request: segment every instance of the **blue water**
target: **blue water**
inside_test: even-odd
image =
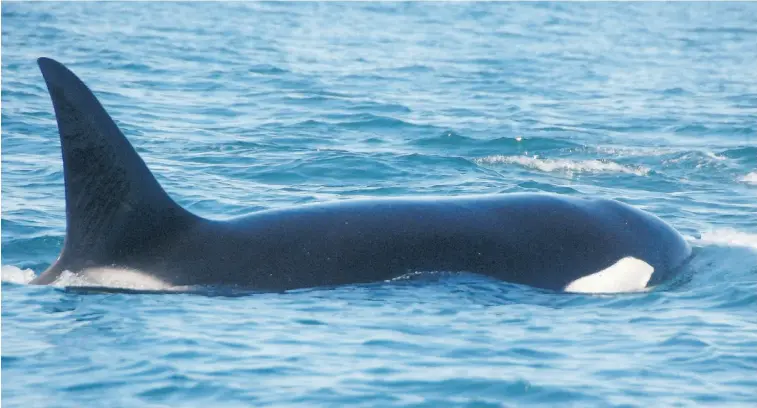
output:
[[[482,4],[2,3],[2,402],[4,407],[67,406],[472,406],[527,405],[624,406],[757,405],[757,4]],[[516,286],[469,274],[438,273],[367,285],[263,294],[162,294],[96,293],[65,287],[38,287],[25,284],[57,257],[65,232],[62,167],[53,110],[34,59],[47,55],[68,64],[94,90],[170,194],[183,205],[206,217],[229,218],[266,208],[357,197],[542,191],[620,199],[655,213],[683,232],[697,252],[687,273],[648,292],[610,295],[557,294]]]

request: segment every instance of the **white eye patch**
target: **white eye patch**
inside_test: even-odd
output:
[[[625,257],[606,269],[600,271],[580,278],[572,282],[565,287],[564,291],[568,292],[583,293],[611,293],[634,292],[644,290],[652,276],[654,268],[644,261],[633,257]]]

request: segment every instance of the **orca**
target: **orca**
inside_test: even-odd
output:
[[[65,66],[47,57],[38,60],[53,105],[60,137],[65,181],[66,233],[59,259],[30,283],[53,284],[66,272],[99,286],[133,284],[156,289],[202,285],[225,285],[267,291],[378,282],[415,272],[434,271],[469,272],[493,277],[504,281],[553,291],[592,292],[640,290],[665,280],[686,262],[692,252],[689,243],[672,227],[652,214],[611,199],[528,193],[448,197],[403,197],[345,200],[258,211],[244,217],[222,221],[203,218],[183,208],[170,197],[88,87]]]

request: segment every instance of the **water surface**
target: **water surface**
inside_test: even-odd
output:
[[[180,3],[2,3],[2,401],[4,406],[374,406],[625,405],[630,406],[757,405],[757,59],[757,6],[753,4],[632,4]],[[648,292],[620,295],[567,295],[540,291],[466,274],[438,273],[373,284],[266,294],[171,294],[102,293],[24,284],[56,259],[65,231],[62,167],[51,103],[34,60],[51,56],[70,66],[96,93],[173,198],[201,216],[225,219],[263,209],[327,200],[398,195],[451,195],[532,191],[615,198],[655,213],[687,235],[697,254],[687,274]]]

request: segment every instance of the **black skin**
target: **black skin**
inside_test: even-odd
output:
[[[552,290],[561,290],[574,280],[604,269],[628,255],[644,260],[655,268],[655,280],[662,280],[684,262],[690,253],[689,245],[677,232],[658,218],[634,208],[611,200],[592,200],[545,194],[510,194],[452,198],[409,198],[345,201],[265,211],[232,221],[214,221],[191,217],[178,222],[181,226],[132,246],[123,241],[118,255],[91,262],[88,266],[120,266],[139,269],[174,285],[227,284],[262,290],[278,290],[382,281],[413,271],[463,271],[479,273],[506,281]],[[86,268],[75,260],[70,262],[64,252],[58,270]]]
[[[67,234],[59,260],[31,283],[50,284],[65,270],[82,273],[101,267],[124,268],[150,275],[172,285],[235,285],[261,290],[278,290],[382,281],[413,271],[464,271],[488,275],[505,281],[560,291],[573,281],[602,270],[629,256],[640,259],[655,267],[652,283],[663,280],[685,263],[692,250],[678,232],[657,217],[617,201],[542,194],[516,194],[458,197],[423,197],[341,201],[259,212],[233,221],[213,221],[196,216],[174,202],[161,187],[143,161],[90,90],[66,66],[45,57],[38,60],[53,103],[60,136],[66,189]]]

